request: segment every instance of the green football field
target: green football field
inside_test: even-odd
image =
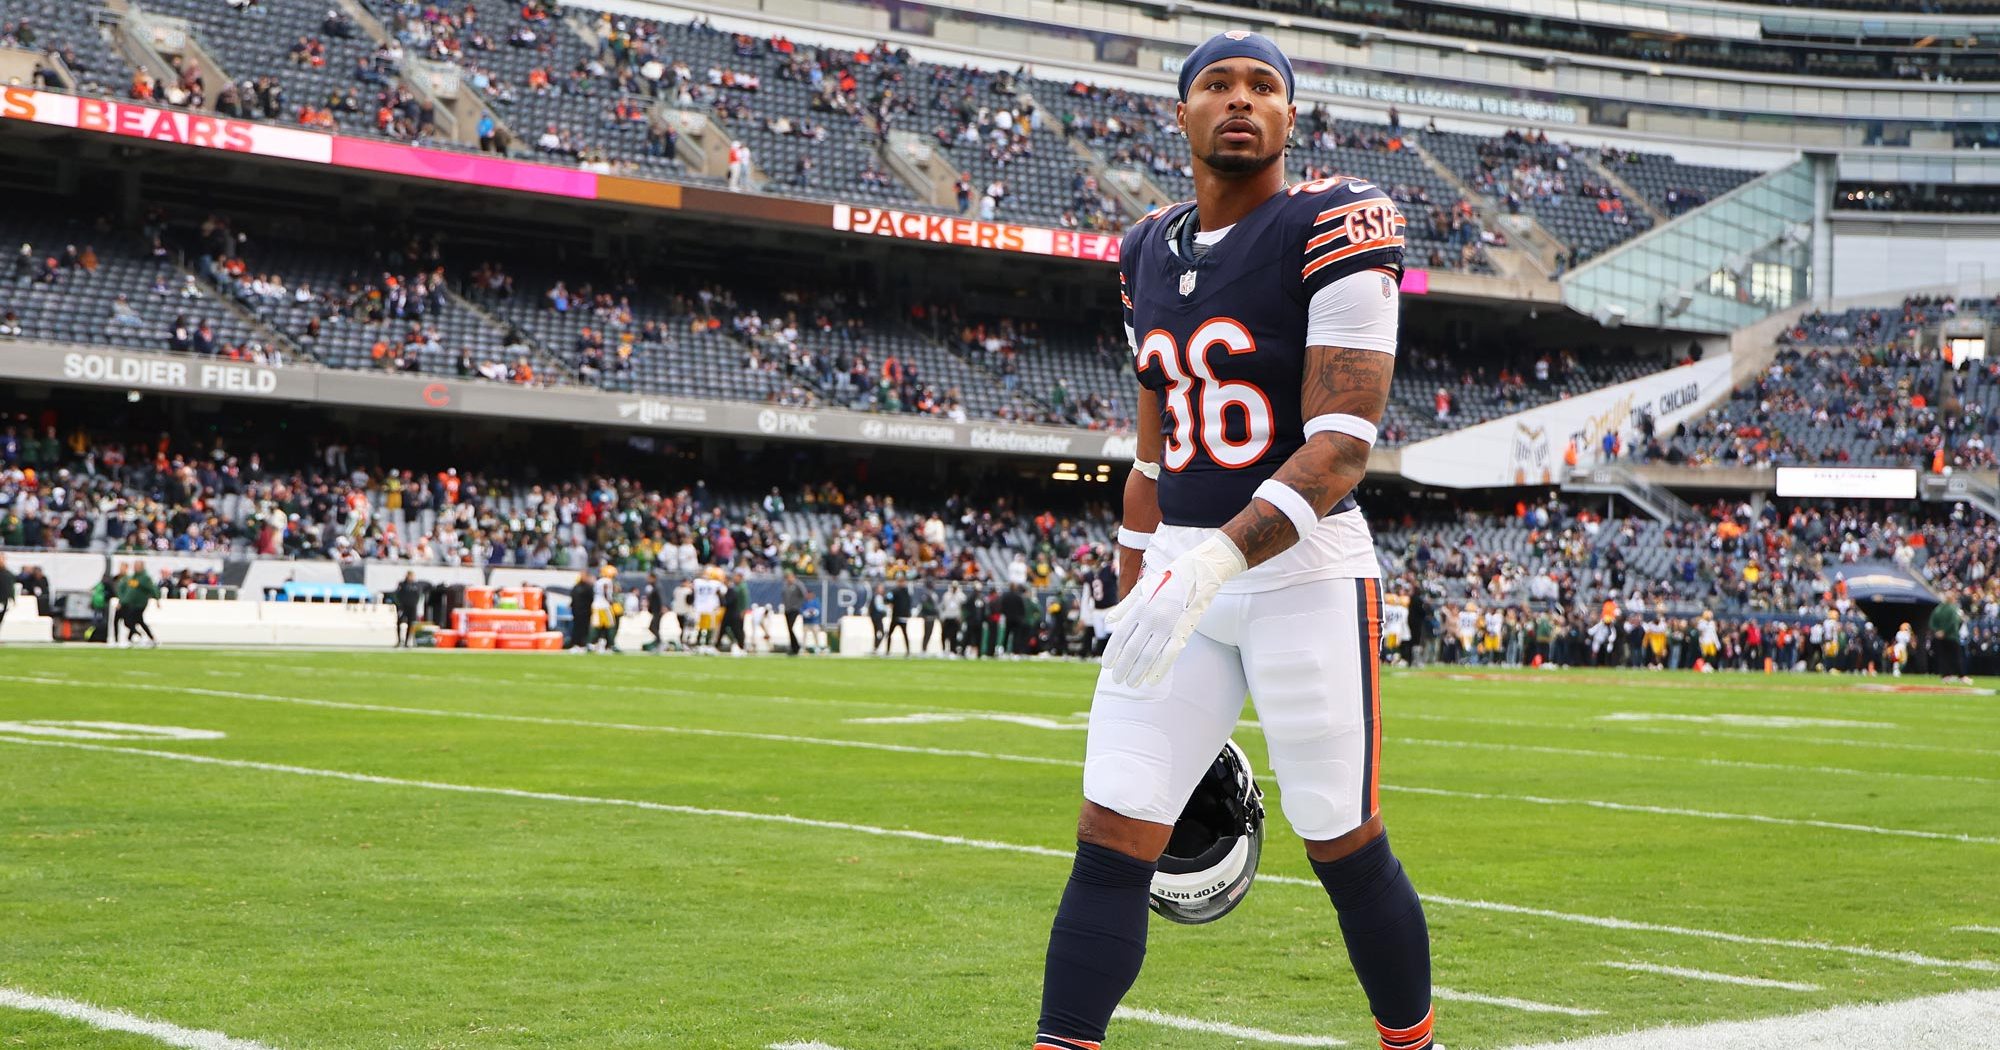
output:
[[[1047,927],[1068,869],[1093,668],[1083,664],[505,654],[71,650],[0,650],[0,1048],[142,1048],[162,1043],[67,1017],[52,1002],[135,1015],[281,1050],[424,1048],[1023,1048],[1033,1031]],[[1465,1050],[1724,1019],[1752,1019],[2000,986],[2000,698],[1921,680],[1581,672],[1490,672],[1393,672],[1384,681],[1384,808],[1397,850],[1428,903],[1442,1043]],[[1271,831],[1257,887],[1224,921],[1195,929],[1153,921],[1148,963],[1108,1046],[1200,1050],[1237,1046],[1373,1046],[1372,1030],[1327,902],[1290,834],[1267,776]],[[1265,750],[1253,722],[1237,735],[1261,769]]]

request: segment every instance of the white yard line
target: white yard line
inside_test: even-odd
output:
[[[1718,713],[1696,714],[1653,712],[1615,712],[1596,716],[1596,721],[1615,722],[1666,722],[1707,725],[1712,724],[1744,728],[1792,729],[1797,728],[1836,728],[1897,729],[1898,723],[1805,717],[1784,715],[1749,715],[1734,713]]]
[[[767,1050],[841,1050],[841,1048],[817,1041],[808,1041],[806,1042],[791,1042],[770,1044]]]
[[[330,709],[429,717],[754,740],[783,743],[1081,768],[1081,761],[1043,756],[926,747],[860,740],[644,724],[618,723],[442,709],[415,708],[237,691],[134,683],[106,683],[110,687]],[[2000,845],[2000,838],[1976,836],[1965,833],[1883,827],[1808,819],[1623,803],[1603,800],[1551,798],[1384,784],[1384,790],[1441,797],[1549,806],[1576,806],[1650,815],[1801,827],[1982,845]],[[97,683],[72,682],[75,687],[97,687]],[[968,712],[963,717],[985,718]]]
[[[1812,773],[1848,776],[1862,776],[1993,785],[2000,785],[2000,778],[1887,770],[1879,770],[1724,759],[1705,757],[1505,743],[1486,741],[1447,740],[1428,738],[1390,737],[1390,743],[1418,746],[1528,753],[1607,759],[1620,761],[1683,762],[1722,768],[1734,768],[1792,773]]]
[[[1787,1016],[1682,1027],[1677,1026],[1513,1048],[1517,1050],[1762,1050],[1779,1045],[1789,1050],[2000,1050],[2000,990],[1958,992],[1894,1003],[1848,1006]]]
[[[1280,1045],[1315,1047],[1337,1047],[1346,1045],[1345,1041],[1330,1037],[1282,1034],[1262,1029],[1223,1022],[1204,1020],[1133,1007],[1119,1006],[1114,1013],[1113,1018],[1150,1023],[1186,1031],[1199,1032]]]
[[[74,1000],[39,995],[14,988],[0,987],[0,1007],[59,1016],[102,1030],[129,1033],[147,1037],[170,1046],[194,1050],[273,1050],[268,1045],[250,1040],[234,1038],[215,1031],[190,1029],[162,1021],[152,1020],[120,1011],[105,1009]]]
[[[337,710],[579,728],[755,740],[913,754],[980,759],[1081,768],[1082,761],[1054,757],[926,747],[870,741],[648,724],[620,723],[457,710],[417,708],[177,686],[161,686],[133,683],[104,683],[114,688],[134,689]],[[85,687],[95,683],[62,683]],[[11,680],[10,676],[0,676],[0,680]]]
[[[612,806],[662,812],[810,827],[1071,860],[1074,851],[1010,843],[768,813],[714,809],[628,799],[446,783],[148,749],[50,740],[0,738],[0,744],[76,750],[145,757],[228,768],[239,768],[380,785],[579,804]],[[1668,934],[1742,944],[1844,954],[1925,967],[2000,974],[2000,961],[1940,959],[1915,953],[1811,941],[1779,939],[1534,908],[1502,903],[1427,894],[1424,901],[1441,906],[1536,917],[1609,929]],[[1261,882],[1308,887],[1323,892],[1317,880],[1263,874]]]
[[[1389,721],[1408,720],[1456,724],[1486,725],[1542,731],[1589,732],[1593,730],[1638,733],[1679,737],[1703,737],[1752,741],[1767,746],[1774,743],[1805,743],[1878,749],[1971,755],[1985,757],[2000,757],[2000,750],[1969,748],[1902,742],[1744,732],[1690,727],[1685,729],[1625,722],[1598,723],[1546,722],[1482,717],[1432,714],[1401,710],[1388,717]]]
[[[1612,917],[1569,913],[1505,903],[1424,893],[1423,903],[1516,915],[1530,916],[1609,929],[1668,934],[1737,944],[1834,953],[1930,968],[1962,970],[1985,973],[2000,973],[2000,963],[1986,960],[1960,960],[1937,958],[1919,953],[1796,939],[1774,938],[1666,924],[1659,924]],[[1317,881],[1300,879],[1284,880],[1318,887]]]
[[[2000,935],[2000,927],[1981,925],[1964,925],[1953,927],[1954,932],[1964,932]]]
[[[937,704],[915,704],[873,699],[843,699],[772,694],[732,693],[648,685],[621,685],[617,686],[617,695],[651,694],[708,701],[736,702],[741,701],[832,708],[864,708],[932,712],[939,710]],[[242,696],[255,699],[263,694],[244,694],[133,682],[105,681],[60,677],[0,675],[0,681],[14,681],[35,684],[180,692],[217,696]],[[466,677],[386,672],[343,668],[338,673],[343,677],[359,676],[391,679],[407,684],[413,681],[432,681],[464,686]],[[557,677],[515,676],[508,679],[484,679],[519,683],[523,678],[544,681],[566,690],[574,687],[573,680]],[[968,714],[1003,716],[1021,714],[1017,712],[964,708],[953,710]],[[300,667],[299,673],[310,673],[325,669]]]
[[[1603,961],[1598,965],[1625,971],[1683,978],[1691,980],[1759,988],[1766,988],[1802,992],[1816,992],[1822,989],[1815,984],[1727,974],[1709,971],[1635,962]]]
[[[481,722],[513,722],[535,726],[559,726],[721,738],[819,746],[957,758],[985,758],[989,760],[1079,769],[1082,763],[1075,759],[939,748],[821,736],[800,736],[743,730],[719,730],[627,722],[590,722],[576,718],[546,718],[529,714],[499,714],[437,708],[404,708],[387,704],[359,704],[350,700],[333,700],[233,690],[211,690],[189,686],[157,686],[124,682],[113,687],[257,702],[382,714],[408,714],[425,718],[464,718]],[[1383,790],[1484,802],[1513,802],[1535,806],[1581,806],[1617,812],[1759,824],[1851,832],[2000,847],[2000,838],[1955,832],[1934,832],[1917,828],[1879,828],[1870,824],[1848,824],[1825,820],[1658,806],[1584,798],[1546,798],[1529,794],[1497,794],[1389,784],[1382,784]],[[76,686],[93,686],[88,682],[71,682]]]
[[[865,834],[1072,860],[1075,851],[1016,844],[796,816],[689,806],[640,800],[449,783],[183,753],[52,740],[0,737],[0,743],[28,746],[58,747],[140,756],[200,764],[324,778],[379,785],[578,804],[612,806],[694,816],[715,817],[855,832]]]
[[[1798,827],[1808,827],[1849,832],[1986,845],[2000,845],[2000,838],[1963,833],[1887,827],[1755,814],[1701,810],[1586,799],[1571,799],[1452,790],[1435,788],[1382,784],[1381,789],[1428,796],[1487,801],[1503,801],[1546,806],[1578,806],[1613,811]]]
[[[1604,1011],[1542,1003],[1530,1000],[1460,991],[1446,987],[1432,986],[1432,997],[1437,1000],[1463,1002],[1495,1006],[1527,1012],[1555,1014],[1577,1017],[1601,1016]]]

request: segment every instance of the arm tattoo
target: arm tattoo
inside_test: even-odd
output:
[[[1301,396],[1301,416],[1305,419],[1328,413],[1352,414],[1378,424],[1385,409],[1395,358],[1375,351],[1323,346],[1308,347]],[[1295,489],[1322,515],[1344,498],[1365,475],[1371,446],[1347,435],[1324,433],[1315,435],[1289,457],[1273,477]],[[1253,567],[1287,550],[1300,539],[1289,518],[1276,507],[1256,499],[1222,528]]]

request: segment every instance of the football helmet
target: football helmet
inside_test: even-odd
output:
[[[1261,851],[1265,818],[1261,790],[1256,784],[1247,754],[1230,739],[1202,778],[1179,817],[1151,884],[1149,904],[1155,913],[1180,924],[1203,924],[1220,918],[1240,903],[1252,884]]]

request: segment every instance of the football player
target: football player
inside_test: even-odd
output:
[[[1340,176],[1287,186],[1282,159],[1295,122],[1292,67],[1274,43],[1252,32],[1219,33],[1194,50],[1180,73],[1177,120],[1192,150],[1197,200],[1155,211],[1125,234],[1119,273],[1138,383],[1138,460],[1126,482],[1119,548],[1121,594],[1092,705],[1075,862],[1052,926],[1036,1048],[1095,1050],[1144,960],[1150,883],[1180,811],[1238,722],[1246,693],[1255,701],[1287,817],[1328,894],[1384,1048],[1431,1048],[1430,944],[1421,902],[1387,840],[1378,806],[1380,573],[1370,532],[1350,492],[1363,477],[1389,390],[1397,345],[1404,220],[1390,197],[1365,181]]]
[[[722,616],[722,599],[725,589],[720,568],[709,566],[692,580],[693,607],[696,620],[695,652],[717,654]]]
[[[1402,593],[1392,593],[1385,596],[1383,651],[1384,658],[1393,664],[1407,662],[1402,655],[1403,644],[1410,638],[1410,595]]]
[[[1458,613],[1457,628],[1460,649],[1466,663],[1476,664],[1481,662],[1478,638],[1482,617],[1479,607],[1475,601],[1468,601],[1467,605]]]
[[[1703,610],[1697,625],[1698,648],[1701,658],[1708,663],[1713,663],[1716,658],[1720,642],[1717,623],[1711,610]]]
[[[1648,657],[1648,665],[1653,669],[1661,669],[1667,665],[1668,634],[1668,624],[1663,611],[1656,611],[1651,619],[1644,622],[1644,633]],[[1656,610],[1664,607],[1663,602]]]

